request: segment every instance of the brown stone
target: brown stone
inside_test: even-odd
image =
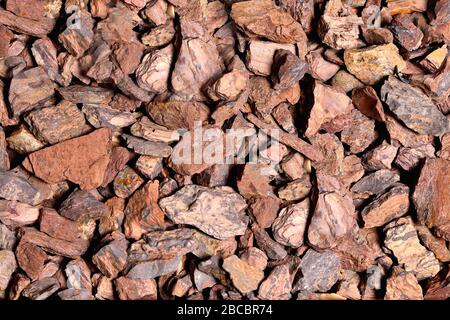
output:
[[[123,198],[128,198],[135,191],[144,183],[144,179],[141,178],[133,168],[126,166],[122,171],[118,173],[118,174],[114,180],[113,186],[114,188],[114,192],[118,197]]]
[[[208,234],[218,239],[223,239],[243,234],[248,224],[248,218],[245,214],[244,210],[247,206],[243,198],[228,187],[207,188],[194,185],[185,186],[185,187],[173,195],[169,197],[162,199],[159,203],[161,207],[169,218],[176,223],[188,224],[196,227]]]
[[[223,268],[229,273],[234,286],[243,294],[249,293],[257,289],[261,281],[264,277],[264,273],[260,270],[253,267],[244,261],[234,255],[224,259]]]
[[[300,200],[304,198],[308,195],[310,191],[312,186],[311,184],[309,175],[305,174],[300,178],[288,183],[284,186],[280,188],[277,192],[279,198],[286,201],[293,201]]]
[[[124,231],[127,238],[140,239],[143,234],[154,229],[158,229],[163,225],[164,219],[164,213],[158,205],[159,185],[159,181],[150,181],[134,193],[128,201],[125,210]]]
[[[273,58],[274,62],[272,66],[273,73],[271,77],[273,85],[276,90],[289,88],[302,79],[308,70],[308,64],[304,61],[303,61],[290,51],[281,49],[283,50],[277,50]]]
[[[290,292],[292,287],[292,284],[290,272],[288,263],[276,266],[269,275],[260,285],[258,293],[258,297],[264,300],[288,300],[291,296]]]
[[[351,125],[343,129],[341,133],[341,141],[350,147],[350,152],[356,154],[362,152],[368,148],[374,141],[377,137],[377,133],[375,130],[375,121],[367,117],[357,110],[353,109],[351,113]]]
[[[67,20],[74,19],[79,24],[79,28],[75,28],[70,25],[60,34],[58,38],[59,40],[69,53],[78,58],[82,56],[85,51],[89,48],[92,43],[94,36],[93,29],[94,25],[94,21],[91,16],[89,12],[85,10],[80,10],[73,13]]]
[[[386,231],[385,246],[392,251],[400,264],[404,264],[405,271],[411,272],[420,280],[431,277],[437,274],[440,270],[439,261],[436,259],[434,254],[421,245],[415,229],[410,218],[401,218],[386,226]]]
[[[390,144],[383,140],[383,143],[368,152],[364,156],[365,165],[368,169],[372,170],[391,169],[392,167],[392,163],[397,155],[398,148]]]
[[[346,71],[342,70],[340,70],[335,74],[331,80],[331,83],[333,87],[339,88],[343,90],[343,91],[347,93],[353,90],[355,90],[364,87],[364,84],[357,79],[351,74]],[[353,94],[355,93],[352,93],[352,100],[353,98]],[[355,103],[354,101],[351,102]]]
[[[66,100],[74,103],[93,104],[108,104],[111,100],[113,96],[113,92],[112,90],[100,87],[94,87],[79,85],[71,85],[71,86],[58,89],[59,94]]]
[[[262,228],[266,228],[270,227],[277,216],[278,211],[281,205],[281,201],[278,197],[272,196],[266,197],[255,197],[251,199],[250,209],[257,222]]]
[[[94,189],[102,184],[105,173],[109,160],[111,149],[111,129],[103,128],[97,130],[90,134],[81,137],[68,140],[55,145],[35,152],[30,154],[28,158],[32,169],[35,175],[46,182],[53,183],[59,182],[66,179],[75,183],[79,184],[81,189]],[[96,151],[94,154],[92,150]]]
[[[79,238],[77,241],[69,241],[53,238],[33,228],[27,228],[29,227],[23,229],[22,241],[31,243],[40,247],[47,252],[71,258],[76,258],[84,254],[88,248],[90,242]]]
[[[371,87],[367,86],[362,88],[357,88],[352,91],[352,102],[357,109],[363,114],[376,120],[381,121],[385,121],[385,116],[382,104],[378,97],[376,91]]]
[[[44,108],[39,110],[33,111],[26,116],[25,119],[35,136],[41,141],[51,144],[55,144],[65,140],[80,136],[86,133],[89,129],[85,122],[83,114],[80,111],[75,104],[65,101],[63,101],[55,107]]]
[[[419,180],[414,191],[413,198],[415,208],[417,212],[418,219],[421,224],[425,224],[430,228],[436,228],[440,235],[447,240],[450,240],[449,207],[450,204],[448,195],[449,189],[448,179],[450,175],[450,161],[443,159],[428,159],[421,170]]]
[[[103,105],[83,104],[82,110],[90,124],[96,128],[107,127],[113,129],[127,127],[131,125],[136,122],[138,115],[137,113],[133,113],[121,111]]]
[[[330,62],[325,59],[322,55],[323,50],[319,49],[318,50],[310,51],[306,56],[306,61],[308,62],[311,75],[316,79],[324,82],[330,80],[339,71],[340,67],[336,64]]]
[[[251,225],[251,230],[258,246],[260,248],[265,252],[268,258],[275,260],[281,260],[287,256],[287,252],[282,245],[272,239],[268,233],[263,229],[255,223]]]
[[[416,225],[416,229],[420,240],[428,250],[432,251],[435,254],[436,258],[442,262],[450,262],[450,250],[447,248],[445,239],[439,238],[433,235],[431,231],[426,226]]]
[[[272,229],[275,240],[280,243],[289,246],[296,248],[301,246],[303,244],[309,210],[309,206],[310,202],[308,198],[302,201],[302,202],[288,206],[282,209],[272,225]]]
[[[364,227],[369,228],[382,226],[393,220],[402,216],[408,212],[409,208],[409,188],[404,185],[399,185],[391,188],[390,190],[379,196],[363,209],[362,214],[361,212],[364,222]]]
[[[125,268],[127,261],[127,253],[128,241],[126,240],[124,235],[118,232],[113,232],[110,236],[114,239],[104,246],[92,257],[92,261],[102,273],[104,275],[109,278],[114,278]],[[109,236],[106,237],[108,240]]]
[[[158,124],[167,128],[175,130],[178,129],[193,129],[196,121],[198,121],[202,124],[206,123],[210,112],[208,107],[202,103],[196,102],[174,101],[168,101],[170,102],[158,103],[152,103],[147,105],[146,109],[151,118]]]
[[[120,300],[156,300],[157,296],[157,285],[155,279],[130,279],[126,277],[121,277],[115,280],[115,284],[117,293]]]
[[[73,221],[82,221],[88,219],[92,219],[97,220],[108,213],[108,207],[103,203],[95,198],[90,192],[82,190],[77,190],[72,193],[60,206],[59,211],[62,216],[67,218]]]
[[[397,47],[393,44],[387,44],[385,45],[373,46],[360,49],[353,49],[345,50],[344,55],[344,60],[348,71],[354,75],[365,84],[371,85],[375,84],[380,80],[387,75],[393,74],[394,69],[396,68],[400,71],[407,65],[398,53]]]
[[[172,45],[169,45],[161,50],[157,50],[144,56],[141,63],[136,70],[136,74],[137,84],[142,88],[149,91],[159,93],[165,92],[168,88],[172,59],[174,53],[174,49]]]
[[[40,67],[29,69],[21,72],[12,79],[9,91],[9,100],[12,112],[15,117],[19,116],[25,112],[34,109],[39,106],[43,106],[48,105],[55,92],[55,84],[50,79],[44,69]]]
[[[18,129],[13,132],[7,137],[8,147],[13,150],[21,154],[28,154],[43,148],[44,144],[40,141],[30,132],[22,124]]]
[[[250,37],[263,37],[274,42],[285,43],[291,43],[306,42],[306,36],[301,25],[296,21],[289,14],[273,4],[272,1],[265,0],[263,1],[256,1],[252,0],[232,4],[231,17],[238,26]]]
[[[408,272],[401,272],[393,275],[387,279],[386,289],[386,293],[384,297],[385,300],[423,300],[423,296],[422,289],[418,282],[416,277],[412,273]]]
[[[410,15],[399,14],[394,17],[389,28],[389,30],[393,33],[394,39],[400,45],[405,49],[409,51],[415,50],[421,46],[423,36],[424,36],[423,32],[414,24],[412,16]]]
[[[261,250],[255,247],[248,247],[244,252],[240,254],[240,258],[241,260],[246,262],[250,265],[262,271],[267,267],[268,259],[265,253]]]
[[[351,100],[343,93],[329,86],[324,85],[316,80],[314,90],[314,104],[310,113],[308,123],[308,127],[305,133],[306,136],[312,136],[319,131],[321,125],[341,115],[349,113],[352,109]]]

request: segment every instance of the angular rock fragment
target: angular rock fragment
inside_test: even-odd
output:
[[[327,292],[338,280],[341,267],[340,259],[334,252],[330,251],[317,252],[310,248],[303,257],[300,266],[303,275],[296,284],[294,288],[298,290],[309,292]]]
[[[345,50],[344,55],[344,60],[348,71],[354,75],[365,84],[371,85],[375,84],[387,75],[393,74],[394,69],[396,68],[400,71],[406,67],[406,64],[402,57],[398,54],[398,48],[393,44],[387,44],[385,45],[375,46],[359,49],[353,49]]]
[[[113,278],[117,277],[118,273],[122,271],[125,267],[127,262],[127,252],[128,242],[123,234],[115,232],[110,235],[114,239],[104,246],[92,257],[92,261],[102,273],[104,275],[109,278]]]
[[[13,132],[7,137],[8,147],[13,150],[21,154],[28,154],[43,148],[44,144],[40,141],[30,132],[22,124],[18,129]]]
[[[413,273],[419,281],[420,280],[431,277],[437,274],[440,269],[439,262],[433,253],[421,245],[415,229],[410,218],[401,218],[386,226],[386,231],[385,246],[392,251],[400,264],[404,264],[405,271]]]
[[[384,140],[383,143],[377,147],[371,150],[364,155],[365,165],[369,170],[373,170],[390,169],[392,168],[392,164],[397,155],[398,147],[392,146],[394,145],[389,144]]]
[[[12,251],[15,247],[17,241],[16,234],[3,224],[0,224],[0,250],[10,250]]]
[[[293,201],[300,200],[304,198],[308,195],[310,191],[312,186],[311,184],[309,175],[305,174],[300,178],[290,182],[278,190],[277,194],[280,199],[287,201]]]
[[[18,265],[28,276],[32,280],[37,280],[41,274],[44,269],[44,265],[48,258],[48,257],[44,250],[33,244],[21,241],[17,247],[15,251],[16,256]]]
[[[351,113],[351,125],[348,127],[343,129],[341,133],[341,141],[349,146],[350,146],[350,151],[355,154],[362,152],[371,144],[372,144],[377,137],[377,134],[375,130],[375,124],[374,120],[370,119],[354,108]]]
[[[59,255],[70,258],[76,258],[84,254],[87,250],[89,245],[89,241],[81,239],[74,241],[67,241],[53,238],[33,228],[23,228],[22,241],[30,243],[40,247],[46,251],[50,253]]]
[[[270,227],[277,216],[277,213],[281,205],[281,201],[278,197],[272,196],[266,197],[256,197],[252,198],[250,205],[250,209],[258,224],[260,226],[263,228],[267,228]]]
[[[138,113],[123,112],[101,105],[87,104],[83,104],[82,110],[90,124],[94,126],[95,128],[106,127],[113,129],[127,127],[131,125],[137,121]]]
[[[384,297],[385,300],[423,300],[423,296],[422,289],[413,273],[403,271],[393,275],[387,279],[386,289],[386,293]]]
[[[385,116],[382,104],[378,97],[376,92],[372,87],[366,86],[367,87],[357,88],[352,91],[352,102],[359,111],[363,114],[376,120],[381,121],[385,121]]]
[[[268,0],[260,1],[251,0],[232,4],[231,17],[238,26],[250,37],[263,37],[274,42],[285,43],[301,43],[306,41],[306,36],[301,25],[296,21],[286,12],[274,5],[273,2]]]
[[[85,51],[89,48],[93,40],[94,36],[93,29],[94,25],[94,21],[91,16],[89,12],[85,10],[78,10],[71,15],[68,20],[76,21],[76,24],[68,25],[64,32],[59,35],[58,39],[67,50],[71,54],[77,58],[81,57]]]
[[[246,64],[249,70],[255,73],[255,74],[267,76],[271,74],[272,68],[277,66],[273,66],[275,54],[278,50],[285,50],[295,55],[295,47],[290,44],[283,44],[272,42],[255,40],[251,40],[248,49],[246,59]]]
[[[6,289],[7,289],[11,279],[12,274],[13,274],[17,267],[16,259],[13,252],[8,250],[1,250],[0,253],[0,297],[3,299],[5,296]]]
[[[81,221],[87,219],[92,219],[97,220],[108,213],[108,207],[103,203],[95,198],[92,194],[87,191],[77,190],[72,193],[60,206],[59,211],[62,216],[67,218],[73,221]]]
[[[105,173],[109,160],[111,149],[111,131],[107,128],[101,128],[87,135],[62,142],[50,147],[32,153],[28,157],[32,170],[36,176],[45,181],[50,183],[54,183],[62,181],[66,179],[75,183],[79,184],[81,189],[88,190],[98,187],[102,184]]]
[[[0,24],[4,25],[17,32],[29,35],[36,37],[44,37],[50,33],[53,29],[55,25],[55,19],[51,18],[43,18],[36,20],[29,18],[16,15],[13,13],[2,8],[0,10]]]
[[[357,193],[362,194],[375,195],[379,194],[393,185],[400,180],[400,176],[398,172],[391,170],[382,169],[367,175],[361,179],[352,186],[351,191]]]
[[[269,275],[261,284],[259,288],[258,295],[259,298],[265,300],[288,300],[291,296],[290,292],[292,287],[291,278],[290,272],[288,263],[276,266]]]
[[[411,51],[416,49],[420,47],[423,36],[423,32],[413,23],[413,19],[411,15],[399,14],[394,17],[390,26],[389,29],[393,34],[395,41],[401,45],[405,50]]]
[[[9,156],[7,152],[7,143],[5,138],[5,134],[1,126],[0,127],[0,172],[8,171],[10,166]]]
[[[287,256],[287,252],[282,245],[272,239],[268,233],[263,229],[255,223],[250,226],[259,249],[260,247],[266,254],[268,258],[275,260],[281,260]]]
[[[24,290],[22,294],[25,297],[31,300],[45,300],[56,292],[60,289],[60,285],[57,279],[53,277],[47,277],[36,281],[32,283],[26,288]]]
[[[148,183],[135,192],[129,200],[125,209],[124,231],[127,238],[139,239],[146,232],[161,227],[164,221],[164,213],[158,205],[159,185],[159,181],[149,181]]]
[[[262,197],[267,197],[273,195],[273,186],[269,185],[271,178],[263,172],[264,168],[263,166],[255,164],[246,164],[243,171],[241,175],[237,180],[237,185],[239,192],[242,196],[246,198],[250,198],[255,196]]]
[[[42,67],[36,67],[21,72],[14,77],[11,82],[9,92],[9,100],[12,112],[14,117],[18,117],[27,111],[31,110],[39,106],[44,106],[50,103],[55,91],[56,86],[50,79]]]
[[[31,205],[36,205],[40,204],[43,200],[43,196],[39,189],[23,176],[14,171],[8,171],[6,172],[0,172],[0,198],[12,201],[17,201]]]
[[[384,84],[381,90],[381,95],[382,99],[389,107],[392,112],[409,128],[420,134],[434,135],[438,136],[450,131],[450,122],[437,108],[429,97],[428,97],[418,89],[411,86],[391,76]]]
[[[359,25],[363,24],[363,20],[347,7],[343,5],[341,0],[331,0],[326,5],[325,9],[318,26],[319,35],[324,43],[336,49],[351,49],[359,47],[361,43],[359,39]]]
[[[369,228],[382,226],[393,220],[402,216],[408,212],[409,208],[409,188],[404,185],[399,185],[393,187],[385,193],[379,196],[363,209],[362,214],[361,212],[364,222],[364,227]]]
[[[314,104],[311,110],[308,122],[308,127],[305,133],[306,136],[312,136],[319,131],[320,127],[325,123],[339,116],[349,113],[352,109],[351,100],[343,93],[329,86],[324,85],[316,80],[314,90]]]
[[[324,82],[327,81],[337,74],[340,68],[339,66],[326,60],[322,55],[322,48],[316,50],[310,51],[306,56],[306,60],[308,63],[310,72],[313,78]]]
[[[311,245],[320,249],[326,249],[335,247],[344,237],[350,233],[355,224],[355,209],[351,199],[348,195],[343,195],[338,192],[323,192],[318,195],[317,202],[314,209],[310,224],[308,228],[308,239]]]
[[[240,255],[240,259],[246,262],[250,265],[263,271],[266,267],[268,262],[268,259],[265,253],[261,250],[255,247],[249,247]]]
[[[59,142],[80,136],[86,133],[89,129],[85,122],[84,116],[76,106],[75,104],[65,101],[54,107],[49,107],[34,111],[28,114],[25,119],[34,135],[41,141],[51,144],[55,144]]]
[[[158,124],[172,130],[181,129],[193,129],[196,121],[198,121],[202,124],[206,123],[210,112],[209,108],[205,105],[198,102],[176,101],[168,101],[170,102],[158,103],[152,103],[147,105],[146,110],[152,119]]]
[[[247,205],[243,198],[228,187],[209,188],[193,185],[186,186],[173,195],[164,199],[160,200],[159,204],[169,218],[176,223],[188,224],[196,227],[208,234],[218,239],[224,239],[234,236],[243,235],[248,223],[248,219],[244,211]]]
[[[144,180],[137,174],[135,170],[127,166],[120,172],[118,174],[114,180],[113,186],[114,188],[114,192],[118,197],[123,198],[127,198],[143,184]]]
[[[425,163],[421,170],[419,180],[414,191],[413,198],[415,208],[417,212],[417,217],[420,223],[426,225],[430,228],[436,228],[440,235],[448,241],[450,238],[450,227],[449,210],[448,210],[450,198],[448,196],[450,187],[448,181],[450,174],[450,161],[443,159],[428,159]]]
[[[351,74],[343,70],[340,70],[335,74],[331,80],[331,83],[333,87],[337,87],[341,89],[345,92],[347,93],[353,90],[359,89],[365,86],[364,85],[364,84],[357,79]],[[352,94],[352,100],[353,98],[353,92]],[[354,101],[351,102],[355,103]]]
[[[217,283],[214,277],[196,269],[195,271],[194,269],[194,280],[195,286],[197,290],[201,291],[207,288],[211,288],[213,286]]]
[[[157,141],[149,141],[126,134],[121,134],[127,142],[127,146],[132,149],[138,154],[156,157],[168,157],[172,152],[172,148],[167,144],[163,142]]]
[[[12,280],[10,286],[8,298],[11,300],[18,300],[22,293],[25,288],[28,287],[31,281],[28,277],[22,274],[18,273]]]
[[[272,229],[275,240],[280,243],[289,246],[296,248],[301,246],[303,244],[309,210],[309,199],[306,199],[299,203],[294,204],[282,209],[272,225]]]
[[[296,56],[291,52],[287,50],[276,50],[274,57],[274,64],[271,66],[274,72],[271,77],[275,89],[284,89],[290,87],[303,78],[308,69],[307,63]]]
[[[136,71],[137,84],[144,89],[151,92],[161,93],[168,90],[168,88],[172,59],[174,53],[174,49],[172,45],[170,45],[160,50],[157,50],[144,56],[142,61]]]
[[[100,87],[94,87],[79,85],[73,85],[63,88],[59,88],[58,91],[59,93],[64,99],[74,103],[93,104],[108,104],[113,97],[113,91],[109,89]]]
[[[179,267],[182,262],[182,256],[177,256],[171,259],[159,260],[155,260],[144,262],[138,263],[129,270],[127,274],[127,278],[134,279],[138,279],[142,280],[151,279],[166,275],[169,275],[175,272]]]
[[[130,279],[126,277],[121,277],[115,280],[115,284],[119,299],[122,300],[156,300],[157,296],[157,285],[155,279]]]
[[[243,294],[249,293],[257,289],[259,284],[264,277],[264,273],[238,258],[238,257],[234,255],[224,259],[223,268],[229,273],[234,286]]]
[[[416,229],[420,240],[424,245],[428,249],[433,252],[438,260],[442,262],[446,262],[450,261],[450,251],[446,245],[445,239],[439,238],[433,235],[431,231],[426,226],[416,225]]]
[[[168,22],[154,28],[148,33],[144,35],[141,39],[143,44],[149,47],[154,48],[166,45],[171,42],[175,35],[175,29],[172,20]]]

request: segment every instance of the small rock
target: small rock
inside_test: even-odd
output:
[[[75,104],[65,101],[63,101],[55,107],[49,107],[34,111],[28,114],[25,119],[35,136],[40,140],[50,144],[55,144],[62,141],[80,136],[86,133],[89,129],[85,122],[84,116]]]
[[[267,76],[271,75],[272,68],[276,68],[276,60],[274,60],[276,52],[281,50],[291,52],[295,57],[295,47],[290,44],[283,44],[272,42],[255,40],[251,40],[248,49],[246,59],[246,64],[248,69],[254,73],[260,75]]]
[[[114,278],[125,268],[127,261],[127,252],[128,242],[125,238],[124,235],[116,232],[112,233],[115,238],[111,242],[104,246],[93,256],[92,261],[103,274],[109,278]]]
[[[273,72],[271,76],[272,84],[273,82],[275,90],[281,89],[285,89],[290,87],[301,80],[304,76],[308,69],[307,62],[303,61],[290,51],[282,49],[276,51],[273,58],[274,64],[273,62],[272,68]]]
[[[6,289],[7,289],[11,279],[12,274],[13,274],[17,267],[16,259],[13,252],[8,250],[1,250],[0,253],[0,297],[4,298]]]
[[[382,226],[393,220],[406,214],[409,209],[409,188],[404,185],[399,185],[393,187],[385,193],[377,197],[377,198],[364,208],[361,214],[363,218],[365,228],[369,228]]]
[[[30,132],[22,124],[18,129],[13,132],[7,137],[8,147],[13,150],[21,154],[28,154],[43,148],[44,144],[40,141]]]
[[[23,271],[33,280],[37,280],[41,274],[44,269],[44,266],[48,258],[47,254],[39,247],[27,242],[21,241],[15,251],[18,264]]]
[[[140,239],[143,234],[154,229],[160,228],[163,224],[164,220],[164,213],[158,205],[159,190],[159,183],[156,179],[155,181],[150,181],[134,193],[129,199],[125,210],[124,231],[127,238]]]
[[[108,207],[103,203],[95,198],[90,192],[81,190],[77,190],[72,193],[61,205],[59,211],[62,216],[67,218],[73,221],[81,221],[87,219],[92,219],[97,220],[108,213],[109,211]]]
[[[353,49],[345,50],[344,55],[344,59],[347,70],[364,83],[370,85],[374,85],[383,78],[388,75],[393,74],[394,69],[396,68],[400,71],[406,67],[406,63],[398,53],[397,47],[393,44],[387,44],[385,45],[375,46],[359,49]]]
[[[384,84],[381,90],[381,95],[382,99],[389,107],[392,112],[404,123],[411,129],[420,134],[434,135],[436,136],[444,134],[450,130],[450,121],[439,111],[430,98],[426,96],[423,92],[391,76]]]
[[[334,252],[330,251],[317,252],[312,249],[309,249],[302,258],[300,265],[303,277],[299,279],[299,280],[295,286],[295,289],[308,292],[327,292],[338,280],[341,267],[340,259]]]
[[[278,190],[278,197],[283,200],[290,201],[300,200],[304,198],[308,195],[310,191],[312,186],[311,184],[309,175],[305,174],[300,178],[288,183],[284,186]]]
[[[143,175],[147,178],[149,179],[153,179],[158,176],[161,172],[163,168],[162,158],[159,158],[148,156],[143,155],[139,157],[139,158],[136,162],[136,169]]]
[[[163,260],[155,260],[144,262],[139,263],[132,267],[127,274],[127,278],[134,279],[138,279],[143,280],[156,278],[165,275],[169,275],[175,272],[179,267],[182,262],[182,256],[178,256],[171,259]]]
[[[350,147],[350,152],[356,154],[364,151],[371,144],[372,144],[377,137],[377,133],[375,130],[375,121],[363,115],[362,113],[355,109],[353,109],[351,113],[351,125],[343,129],[341,133],[341,141]]]
[[[401,218],[386,226],[385,246],[392,251],[400,264],[404,264],[405,271],[414,273],[418,280],[422,280],[436,275],[440,269],[439,262],[431,251],[426,250],[426,248],[421,245],[415,229],[410,218]]]
[[[117,293],[120,300],[156,300],[158,291],[156,281],[153,279],[130,279],[126,277],[121,277],[115,280],[115,284]]]
[[[249,293],[257,289],[260,283],[264,277],[264,273],[238,258],[238,257],[234,255],[224,259],[223,268],[229,273],[234,286],[243,294]]]
[[[423,296],[422,289],[418,282],[416,277],[412,273],[408,272],[400,272],[393,275],[387,279],[386,288],[385,300],[423,300]]]
[[[240,255],[240,259],[245,262],[254,267],[262,271],[264,271],[267,266],[268,259],[265,253],[261,250],[255,247],[249,247]]]
[[[296,248],[301,246],[303,242],[309,210],[309,199],[306,199],[299,203],[291,205],[282,209],[272,225],[273,236],[276,241],[282,244]]]
[[[331,80],[331,83],[333,87],[342,89],[343,91],[347,93],[360,88],[364,87],[364,84],[357,79],[351,74],[343,70],[340,70],[335,74]],[[352,100],[353,98],[354,92],[353,94],[352,92]]]
[[[246,202],[241,196],[228,187],[209,188],[193,185],[185,186],[185,187],[173,195],[164,199],[160,200],[159,204],[169,218],[176,223],[188,224],[196,227],[208,234],[219,239],[223,239],[243,234],[248,224],[248,218],[245,214]]]
[[[27,298],[33,300],[45,300],[56,292],[60,289],[60,285],[57,279],[52,277],[48,277],[36,281],[32,283],[26,288],[23,291],[22,295]]]
[[[351,191],[360,194],[377,195],[391,187],[400,180],[400,176],[398,172],[393,170],[382,169],[375,172],[367,175],[361,179],[352,186]]]
[[[139,176],[133,168],[127,166],[120,172],[119,172],[115,179],[113,184],[114,192],[117,196],[124,199],[129,197],[135,191],[144,183],[144,179]]]
[[[133,149],[137,153],[142,155],[146,155],[156,157],[168,157],[172,153],[172,149],[167,143],[161,142],[149,141],[126,134],[121,134],[125,139],[127,143],[127,147]]]
[[[385,116],[382,104],[378,97],[376,92],[373,88],[369,86],[364,87],[356,88],[352,91],[352,102],[359,111],[363,114],[369,117],[379,121],[385,121]]]
[[[32,170],[37,177],[49,183],[56,183],[66,179],[79,184],[81,189],[86,190],[94,189],[102,184],[105,173],[109,160],[111,149],[111,131],[107,128],[101,128],[87,135],[62,142],[50,147],[32,153],[28,157]],[[96,150],[95,154],[92,150]]]
[[[369,170],[373,170],[390,169],[392,168],[392,163],[397,155],[398,148],[390,144],[383,140],[383,143],[368,152],[364,155],[365,165]]]
[[[258,224],[260,226],[265,229],[270,227],[277,216],[278,211],[281,205],[281,201],[278,197],[272,196],[267,197],[253,197],[251,200],[250,209]]]
[[[291,296],[290,292],[292,288],[292,284],[290,272],[288,263],[276,266],[269,275],[261,284],[259,288],[258,295],[259,298],[265,300],[288,300]]]

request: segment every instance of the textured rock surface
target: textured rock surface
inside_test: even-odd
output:
[[[111,129],[103,128],[97,130],[90,134],[81,137],[68,140],[47,148],[34,152],[27,157],[34,174],[41,179],[50,183],[54,183],[62,181],[66,179],[79,185],[81,189],[85,189],[89,190],[97,187],[102,184],[106,168],[108,164],[111,148]],[[95,152],[90,151],[95,149]]]
[[[418,89],[411,86],[393,77],[389,77],[381,89],[381,95],[382,99],[389,107],[392,112],[409,128],[420,134],[434,135],[436,136],[444,134],[450,130],[450,125],[449,121],[437,108],[429,97],[428,97]]]
[[[303,244],[309,209],[309,198],[299,203],[292,205],[282,209],[272,225],[272,229],[275,240],[284,245],[295,247],[299,247]]]
[[[219,239],[225,239],[237,235],[243,235],[249,221],[244,211],[247,205],[242,197],[227,187],[209,188],[192,185],[183,188],[172,196],[160,200],[159,204],[169,218],[176,223],[180,223],[192,225],[198,228],[208,234]]]
[[[396,68],[400,71],[406,67],[406,64],[398,52],[398,50],[395,45],[391,44],[376,46],[360,49],[353,49],[345,50],[344,59],[347,70],[354,75],[365,84],[373,85],[382,79],[384,76],[392,74],[395,68]]]
[[[413,272],[416,277],[420,280],[431,277],[437,274],[440,269],[439,262],[431,251],[428,250],[420,244],[417,232],[409,218],[402,218],[393,222],[386,227],[386,231],[385,246],[393,252],[399,263],[404,264],[405,271],[409,272]]]
[[[264,273],[238,258],[238,257],[234,255],[225,259],[223,263],[223,268],[229,273],[234,286],[242,293],[245,294],[257,289],[260,283],[264,277]]]

